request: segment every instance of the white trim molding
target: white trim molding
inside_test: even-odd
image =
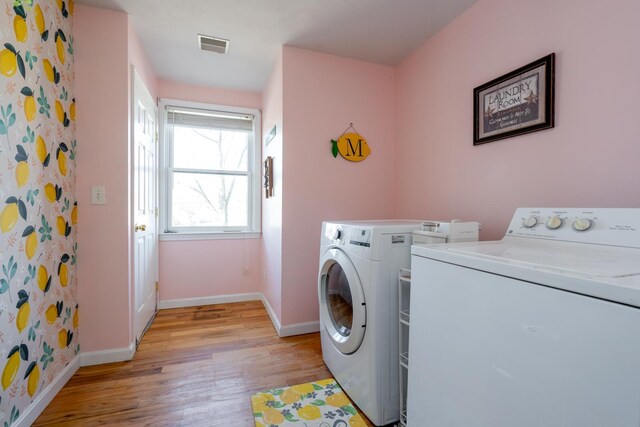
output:
[[[136,351],[135,343],[131,343],[129,347],[112,349],[90,352],[83,352],[80,356],[80,366],[88,366],[100,364],[127,361],[132,359]]]
[[[239,302],[262,300],[263,298],[262,293],[245,293],[241,294],[234,294],[214,296],[167,300],[160,301],[158,307],[160,309],[167,309],[188,307],[217,304]]]
[[[261,293],[263,304],[269,315],[279,337],[285,337],[310,333],[319,332],[319,321],[301,323],[283,326],[276,315],[267,298]]]
[[[78,354],[58,375],[36,398],[22,413],[14,425],[20,427],[27,427],[34,423],[35,421],[53,399],[79,368],[81,363],[80,362],[81,357]]]

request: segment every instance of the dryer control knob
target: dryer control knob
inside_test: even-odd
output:
[[[340,239],[342,236],[342,229],[336,229],[334,236],[334,240],[340,240]]]
[[[535,216],[531,215],[523,221],[522,225],[527,228],[531,228],[535,227],[538,223],[538,219]]]
[[[587,218],[579,218],[573,222],[572,226],[575,231],[579,231],[580,232],[589,230],[592,226],[593,224],[591,220]]]
[[[545,226],[549,229],[554,230],[559,228],[563,225],[563,221],[560,217],[556,216],[552,216],[547,220]]]

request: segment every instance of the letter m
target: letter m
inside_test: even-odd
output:
[[[355,149],[350,139],[348,137],[347,139],[347,156],[349,156],[353,155],[358,157],[362,157],[362,145],[361,147],[362,140],[358,138],[357,144],[356,142]],[[357,155],[356,153],[357,150]]]

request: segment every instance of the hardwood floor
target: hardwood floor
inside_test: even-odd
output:
[[[201,426],[254,427],[250,400],[250,396],[256,392],[284,385],[292,385],[332,377],[322,360],[319,333],[283,338],[278,337],[261,302],[247,302],[165,310],[159,312],[153,324],[144,336],[132,361],[100,365],[80,368],[36,421],[34,426],[89,426],[106,425]]]

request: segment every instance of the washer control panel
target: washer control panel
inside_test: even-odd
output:
[[[505,236],[512,236],[597,244],[640,248],[640,209],[629,208],[517,208]]]

